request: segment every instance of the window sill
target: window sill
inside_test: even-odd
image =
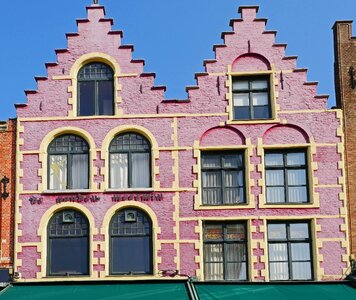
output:
[[[319,208],[320,206],[321,205],[317,202],[313,202],[315,203],[279,203],[281,204],[273,203],[260,203],[259,208],[263,208],[267,209],[272,208],[282,209],[301,208]]]
[[[255,208],[255,205],[252,201],[251,203],[247,203],[229,204],[211,205],[205,205],[201,204],[194,207],[195,210],[225,210],[244,209],[248,209]]]
[[[154,192],[154,189],[152,188],[126,188],[122,189],[108,188],[110,189],[105,189],[105,192],[108,193],[126,193],[131,192],[129,193],[142,192]]]
[[[76,194],[89,193],[93,192],[89,189],[75,189],[71,190],[45,190],[41,193],[44,194]]]
[[[238,120],[230,119],[226,121],[226,124],[252,124],[250,123],[257,124],[274,123],[280,124],[280,120],[278,119],[272,118],[270,119],[256,119]]]

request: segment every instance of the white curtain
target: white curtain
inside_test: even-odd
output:
[[[269,257],[270,279],[272,280],[288,280],[289,278],[288,258],[287,245],[286,243],[272,243],[274,244],[269,244]]]
[[[89,176],[88,171],[88,155],[86,154],[76,154],[72,156],[72,167],[71,171],[72,179],[72,188],[75,189],[88,189],[88,180]]]
[[[116,153],[114,154],[110,154],[110,187],[113,188],[128,188],[128,155],[124,153]]]
[[[50,155],[49,163],[50,165],[50,170],[49,179],[50,183],[49,185],[49,189],[54,190],[65,190],[67,187],[67,156],[65,155]]]
[[[132,169],[132,187],[143,188],[151,187],[150,186],[150,168],[149,166],[150,162],[149,157],[150,157],[149,153],[132,153],[131,157]]]

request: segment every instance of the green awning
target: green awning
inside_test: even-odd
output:
[[[0,293],[0,300],[69,300],[73,299],[78,300],[100,300],[117,300],[115,299],[130,300],[142,299],[149,300],[163,300],[167,299],[172,300],[181,300],[190,299],[184,282],[176,283],[124,283],[102,284],[98,283],[76,284],[34,284],[30,285],[24,284],[20,284],[8,287]]]
[[[263,299],[282,300],[333,300],[337,299],[344,300],[356,300],[356,289],[345,283],[327,283],[287,284],[265,284],[261,283],[257,284],[221,284],[195,283],[194,285],[199,296],[200,300],[259,300]]]

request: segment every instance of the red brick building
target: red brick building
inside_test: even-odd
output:
[[[336,102],[338,107],[342,108],[344,119],[345,148],[346,182],[346,186],[348,194],[350,229],[350,238],[351,254],[356,255],[356,184],[355,186],[356,178],[356,129],[355,125],[356,119],[356,38],[352,36],[352,21],[338,21],[333,25],[334,37],[335,69],[335,82]]]
[[[0,181],[0,236],[0,268],[8,268],[12,270],[13,265],[14,225],[14,214],[15,192],[15,186],[16,178],[15,180],[16,154],[16,119],[11,119],[6,122],[0,122]]]

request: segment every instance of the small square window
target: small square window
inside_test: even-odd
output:
[[[233,106],[233,120],[271,119],[271,105],[269,85],[269,76],[239,77],[235,76],[232,80]]]

